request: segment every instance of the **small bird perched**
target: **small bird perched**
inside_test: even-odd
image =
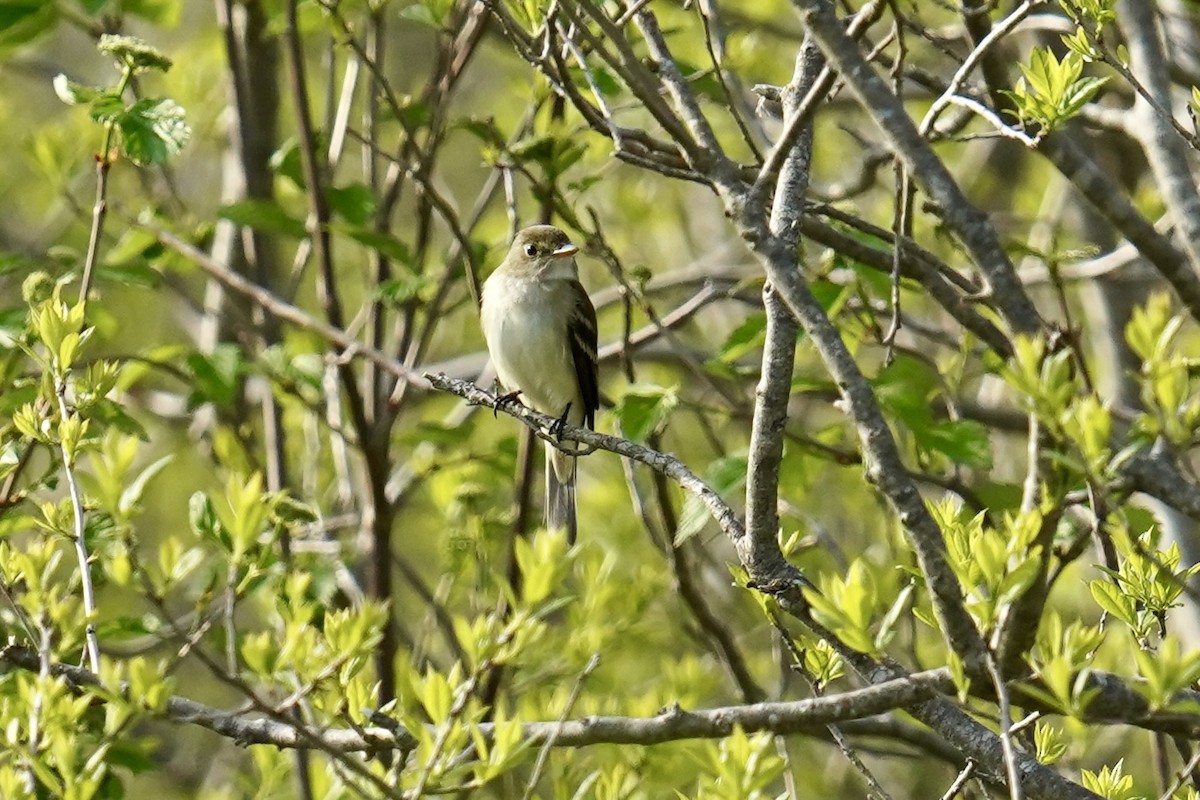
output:
[[[593,427],[598,404],[597,324],[594,307],[579,280],[575,255],[579,250],[561,229],[548,225],[536,225],[518,232],[504,261],[485,282],[482,292],[482,327],[492,361],[503,386],[514,396],[523,395],[534,409],[573,424]],[[545,521],[548,528],[566,530],[569,543],[574,543],[577,532],[575,496],[576,457],[547,444]]]

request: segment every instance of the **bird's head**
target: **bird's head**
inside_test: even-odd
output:
[[[521,230],[514,239],[506,259],[506,265],[517,272],[545,279],[577,279],[577,268],[574,257],[579,248],[572,243],[565,232],[551,225],[536,225]]]

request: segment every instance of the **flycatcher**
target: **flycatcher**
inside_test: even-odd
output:
[[[533,409],[573,424],[593,427],[598,403],[597,325],[594,307],[579,280],[575,255],[579,250],[559,228],[539,224],[518,232],[504,261],[486,281],[482,291],[482,327],[492,361],[503,386],[514,395],[523,395]],[[547,444],[545,522],[548,528],[565,529],[570,543],[575,541],[577,530],[575,493],[576,457]]]

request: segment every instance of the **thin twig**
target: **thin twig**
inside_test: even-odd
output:
[[[93,672],[100,672],[100,656],[95,623],[97,611],[95,593],[90,571],[90,559],[85,538],[85,523],[83,499],[74,470],[74,457],[64,442],[60,442],[64,473],[67,481],[73,510],[74,544],[80,573],[85,615],[85,641],[88,658]],[[115,120],[108,120],[105,124],[101,151],[96,157],[97,182],[88,247],[81,279],[78,303],[85,308],[98,256],[101,237],[107,213],[107,195],[108,177],[112,162],[111,152],[114,142]],[[67,373],[56,376],[55,390],[61,422],[65,423],[71,416],[66,403]],[[133,77],[134,66],[126,65],[114,93],[117,98],[122,98]]]
[[[903,260],[903,241],[911,237],[912,217],[911,207],[912,195],[910,175],[902,160],[896,158],[893,163],[894,171],[894,194],[893,229],[895,245],[892,255],[891,284],[891,317],[888,328],[881,341],[885,349],[884,362],[885,367],[892,363],[895,353],[895,342],[901,328],[901,267]],[[907,41],[904,34],[904,29],[897,18],[895,29],[897,52],[891,70],[892,88],[897,97],[903,100],[903,74],[907,53]],[[893,15],[899,17],[896,2],[892,0]]]
[[[770,702],[685,711],[675,706],[650,717],[589,716],[578,720],[524,722],[521,738],[539,744],[553,738],[554,747],[581,747],[605,744],[653,744],[697,738],[725,738],[739,728],[746,732],[767,731],[782,734],[811,732],[832,723],[870,718],[895,709],[907,707],[953,687],[948,671],[940,668],[834,695],[791,701]],[[168,697],[161,716],[207,729],[245,745],[267,744],[283,748],[317,749],[332,754],[342,754],[412,748],[414,739],[402,726],[318,729],[284,716],[256,695],[251,688],[232,676],[221,675],[223,681],[247,693],[252,709],[228,712],[179,696]],[[51,674],[62,677],[78,690],[101,686],[99,677],[87,669],[56,663],[50,665]],[[0,648],[0,663],[36,672],[40,666],[36,651],[11,645]],[[480,723],[478,732],[489,740],[496,734],[494,723]]]
[[[1016,758],[1011,730],[1011,706],[1009,692],[995,658],[989,653],[986,659],[987,669],[996,692],[999,711],[1000,739],[1003,750],[1010,800],[1023,800],[1024,795],[1021,784],[1021,776]]]
[[[333,359],[338,363],[360,356],[376,364],[386,371],[425,389],[428,385],[421,374],[385,353],[368,346],[349,335],[343,330],[310,315],[298,307],[287,302],[267,289],[216,263],[203,252],[165,228],[151,223],[138,223],[140,227],[154,234],[163,245],[186,257],[207,273],[231,289],[247,297],[266,311],[282,320],[318,335],[342,350]]]
[[[891,796],[882,785],[874,774],[860,758],[853,746],[837,724],[829,724],[827,729],[835,743],[852,766],[863,776],[871,790],[880,800],[892,800]],[[822,696],[822,688],[815,676],[810,673],[806,667],[804,654],[776,614],[772,613],[771,619],[792,659],[791,668],[805,678],[816,697]]]
[[[107,212],[107,190],[109,173],[113,162],[112,155],[114,140],[115,120],[110,120],[104,123],[104,136],[100,153],[96,157],[96,192],[92,215],[92,222],[80,285],[79,302],[85,303],[90,290],[98,255],[101,236]],[[116,98],[122,98],[132,79],[134,70],[132,66],[126,66],[116,87],[113,91]]]
[[[1037,149],[1045,134],[1044,130],[1032,136],[1003,122],[999,115],[982,103],[974,99],[960,95],[952,95],[947,102],[970,110],[991,124],[999,135],[1016,140],[1032,149]]]
[[[749,193],[750,199],[765,197],[769,188],[774,186],[785,161],[791,152],[795,141],[809,125],[818,105],[834,87],[836,72],[832,66],[825,64],[792,113],[787,115],[784,131],[768,153]],[[872,0],[855,15],[847,29],[847,35],[853,39],[862,35],[878,20],[886,4],[886,0]]]
[[[575,442],[633,459],[667,475],[683,489],[699,499],[725,533],[735,542],[746,534],[737,513],[710,487],[677,458],[669,454],[659,452],[630,441],[569,424],[555,427],[557,433],[561,429],[561,437],[556,437],[546,433],[558,420],[521,405],[506,404],[499,406],[499,410],[518,419],[535,430],[543,440],[561,447],[560,441]],[[432,388],[450,392],[475,405],[490,407],[497,407],[497,396],[469,382],[450,378],[444,375],[425,375]]]
[[[767,316],[759,382],[756,388],[746,472],[746,523],[749,545],[742,554],[743,560],[768,572],[781,557],[777,540],[779,523],[778,508],[780,473],[795,361],[795,354],[799,325],[772,283],[766,282],[763,288],[763,305]],[[804,213],[813,145],[812,129],[810,124],[796,135],[779,169],[768,225],[772,236],[778,238],[781,248],[790,251],[793,265],[800,260],[800,221]],[[784,114],[796,116],[799,100],[812,89],[825,65],[815,44],[807,37],[796,56],[792,80],[782,93]]]
[[[930,107],[920,124],[918,130],[922,136],[927,136],[932,129],[942,111],[947,107],[975,68],[987,53],[990,48],[1020,23],[1035,6],[1042,4],[1046,0],[1026,0],[1005,18],[994,26],[990,32],[971,52],[953,76],[945,91]]]
[[[954,800],[959,794],[967,783],[975,773],[976,769],[976,762],[973,760],[968,760],[967,764],[958,774],[955,779],[940,800]]]
[[[100,673],[100,654],[95,623],[97,612],[96,598],[90,570],[90,559],[85,538],[86,528],[83,499],[74,467],[74,455],[64,441],[60,441],[60,449],[63,461],[63,470],[68,486],[73,515],[73,539],[80,571],[85,617],[85,640],[88,659],[92,672]],[[59,376],[55,386],[61,422],[65,423],[71,416],[66,401],[66,376]]]
[[[1160,796],[1160,800],[1170,800],[1175,794],[1189,779],[1200,765],[1200,750],[1198,750],[1176,774],[1172,784],[1166,788]]]
[[[581,694],[583,685],[587,678],[600,665],[600,653],[596,652],[591,657],[576,681],[558,719],[558,725],[561,726],[566,720]],[[523,795],[523,800],[530,800],[533,796],[539,778],[546,764],[550,751],[554,746],[561,727],[550,734],[543,743]]]
[[[793,0],[807,29],[822,48],[831,65],[837,68],[865,111],[875,120],[910,171],[914,179],[942,209],[945,221],[962,242],[988,280],[989,290],[1000,311],[1015,331],[1033,334],[1042,328],[1041,319],[1031,299],[1017,280],[1015,271],[994,226],[985,214],[968,199],[957,182],[923,137],[901,103],[881,76],[877,74],[857,45],[847,34],[835,13],[833,4],[823,0]]]

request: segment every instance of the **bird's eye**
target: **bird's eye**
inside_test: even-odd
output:
[[[527,244],[524,249],[525,254],[530,257],[534,257],[537,253],[537,249],[535,245],[531,244]]]

